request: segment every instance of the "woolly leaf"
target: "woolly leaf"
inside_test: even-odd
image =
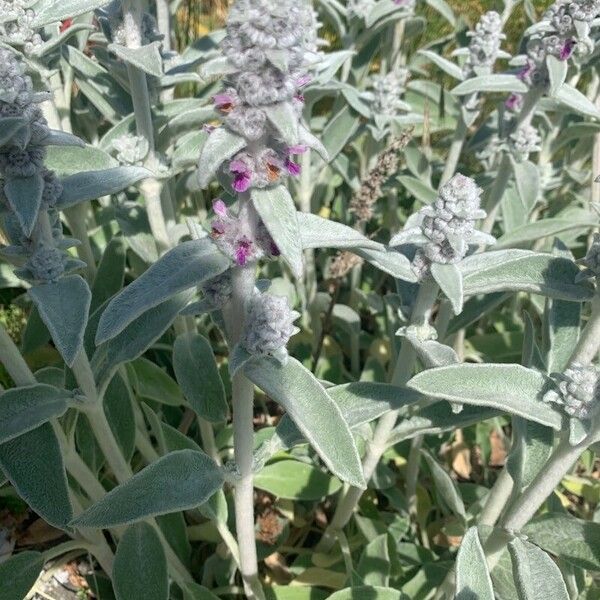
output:
[[[550,83],[548,92],[549,96],[554,96],[564,83],[565,81],[568,69],[568,60],[562,60],[550,54],[546,55],[546,64],[548,71]]]
[[[29,177],[7,177],[4,182],[4,194],[8,200],[10,207],[15,214],[26,236],[29,237],[37,220],[38,215],[41,204],[44,185],[44,181],[41,173],[36,173]]]
[[[34,429],[50,419],[61,416],[66,410],[70,395],[66,390],[60,390],[50,385],[39,384],[9,389],[0,395],[0,443],[3,443]]]
[[[431,369],[418,374],[409,381],[408,386],[428,396],[454,402],[495,408],[559,430],[562,425],[562,416],[553,407],[541,399],[551,384],[549,378],[537,371],[514,364],[468,364],[464,363]]]
[[[96,343],[99,344],[116,336],[130,323],[145,312],[177,294],[219,274],[228,268],[230,262],[216,247],[210,239],[186,241],[169,251],[111,301],[100,319],[96,336]]]
[[[433,263],[431,266],[431,274],[440,287],[442,291],[450,301],[455,315],[461,314],[464,299],[462,275],[456,264],[445,264]]]
[[[494,592],[484,553],[476,527],[471,527],[467,531],[462,540],[458,553],[456,563],[456,600],[494,600]]]
[[[72,511],[63,459],[60,447],[51,425],[46,423],[39,427],[12,440],[0,445],[0,467],[15,488],[20,497],[39,515],[48,523],[58,528],[65,529],[72,518]]]
[[[224,388],[210,343],[203,335],[192,333],[179,335],[174,344],[173,351],[173,366],[177,380],[189,404],[200,417],[212,422],[218,422],[227,420],[228,408]]]
[[[22,117],[4,117],[0,119],[0,147],[6,144],[12,144],[12,138],[23,128],[28,126],[28,120]]]
[[[579,112],[583,115],[598,119],[600,116],[600,111],[591,100],[574,87],[564,82],[556,91],[553,97],[570,110]]]
[[[342,589],[328,596],[328,600],[362,600],[367,598],[370,600],[408,600],[408,596],[395,589],[377,586],[357,586],[355,587]]]
[[[514,580],[517,588],[519,600],[546,600],[550,598],[554,600],[566,600],[570,598],[566,586],[559,568],[556,564],[543,550],[528,542],[515,538],[508,544],[508,548],[512,562]]]
[[[229,159],[245,147],[246,143],[244,138],[231,132],[227,128],[222,126],[212,131],[203,146],[200,155],[198,166],[198,179],[201,187],[205,189],[223,162]]]
[[[167,600],[169,596],[169,584],[166,557],[159,536],[150,524],[144,523],[139,523],[129,526],[118,543],[113,567],[112,580],[117,600]]]
[[[134,475],[131,479],[119,485],[74,520],[73,525],[79,527],[99,527],[104,528],[131,523],[159,515],[195,508],[210,498],[223,485],[223,476],[220,468],[204,453],[191,450],[182,450],[170,453],[160,458]]]
[[[251,193],[253,204],[268,230],[283,257],[289,265],[297,279],[303,276],[303,259],[301,238],[295,205],[288,190],[281,185],[274,188],[253,189]]]
[[[23,600],[27,595],[36,582],[42,570],[44,563],[43,555],[38,552],[28,551],[23,551],[10,557],[0,564],[0,597],[4,600]]]
[[[161,42],[155,41],[148,44],[143,45],[138,48],[131,48],[113,43],[108,45],[108,49],[127,64],[132,66],[154,77],[161,77],[163,73],[162,57],[160,51]]]
[[[126,253],[124,239],[121,237],[115,237],[109,242],[104,251],[96,273],[92,287],[92,292],[91,311],[93,312],[115,294],[123,288],[125,265]]]
[[[124,166],[98,171],[87,171],[72,175],[62,180],[63,191],[57,202],[58,208],[63,209],[84,201],[91,200],[117,193],[139,181],[152,175],[146,168],[132,166]]]
[[[417,282],[417,277],[411,267],[410,261],[402,253],[392,250],[377,250],[369,248],[358,248],[354,247],[353,252],[367,261],[379,269],[397,279],[412,282]]]
[[[388,544],[388,533],[377,536],[371,540],[364,549],[357,566],[357,573],[366,585],[379,586],[385,587],[389,585],[391,567],[390,560],[390,554]]]
[[[382,251],[385,250],[384,246],[378,242],[369,239],[356,229],[347,226],[343,224],[308,213],[298,212],[297,216],[302,245],[303,249],[316,248],[334,248],[341,249],[364,248]]]
[[[71,275],[54,282],[31,287],[29,293],[56,346],[67,365],[72,366],[75,359],[82,347],[84,334],[87,323],[91,299],[91,293],[86,282],[79,275]]]
[[[429,452],[421,450],[422,455],[424,456],[431,472],[436,489],[439,497],[457,517],[460,517],[463,521],[466,520],[466,513],[464,504],[456,483]]]
[[[511,165],[513,170],[515,181],[517,191],[522,204],[526,211],[530,212],[536,203],[539,192],[539,173],[536,165],[529,161],[518,162],[511,159]]]
[[[339,408],[313,374],[295,359],[290,357],[284,365],[273,358],[266,357],[254,357],[246,362],[243,367],[243,373],[269,396],[283,406],[294,422],[331,471],[342,480],[361,488],[365,487],[361,464],[352,434]]]
[[[299,143],[298,137],[299,133],[298,126],[298,117],[295,109],[290,102],[281,102],[269,106],[265,112],[269,120],[278,132],[285,143],[291,146]]]
[[[428,50],[419,50],[418,53],[432,61],[432,62],[446,73],[455,79],[462,81],[464,78],[461,68],[453,62],[447,59],[435,52]]]
[[[38,28],[86,13],[90,12],[107,4],[108,0],[47,0],[36,7],[34,18],[31,27]]]
[[[479,92],[525,93],[528,91],[528,86],[515,75],[505,74],[490,74],[470,78],[464,81],[451,90],[452,94],[457,96],[468,95]]]
[[[168,373],[158,365],[143,357],[136,360],[129,365],[134,388],[135,388],[138,396],[149,399],[164,404],[174,406],[179,406],[184,403],[184,399],[178,385]]]

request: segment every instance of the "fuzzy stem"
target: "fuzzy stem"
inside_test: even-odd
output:
[[[37,384],[37,382],[31,371],[15,344],[6,331],[3,325],[0,322],[0,361],[3,365],[17,386],[25,386]]]
[[[462,117],[460,118],[454,133],[442,175],[440,181],[440,186],[450,180],[455,173],[466,137],[468,129]]]
[[[581,334],[577,344],[570,359],[569,363],[577,363],[586,365],[592,362],[600,348],[600,293],[597,291],[592,301],[592,311],[588,322]]]
[[[341,497],[331,522],[316,548],[316,552],[328,552],[336,541],[335,532],[342,529],[349,521],[362,495],[363,490],[349,485]],[[363,473],[367,483],[372,476],[378,463],[386,449],[389,437],[396,424],[399,411],[394,410],[385,414],[377,424],[363,460]],[[424,281],[420,287],[411,316],[410,323],[415,325],[427,322],[438,293],[439,289],[433,278]],[[392,385],[403,386],[410,378],[413,372],[416,355],[411,345],[407,340],[403,339],[391,381]]]
[[[204,451],[214,460],[216,464],[221,465],[222,463],[216,443],[212,424],[208,421],[198,416],[198,422],[202,444]]]
[[[495,525],[512,494],[514,482],[507,468],[505,466],[501,471],[493,486],[489,492],[485,503],[479,516],[479,523],[483,525],[487,525],[491,526]]]

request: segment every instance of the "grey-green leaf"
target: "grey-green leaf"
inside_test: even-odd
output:
[[[458,553],[456,563],[456,600],[494,600],[494,593],[491,580],[483,550],[476,527],[471,527],[467,531],[462,540]]]
[[[416,375],[407,384],[425,395],[454,402],[495,408],[559,430],[562,425],[562,416],[541,398],[551,384],[549,379],[540,372],[514,364],[468,364],[464,363],[431,369]]]
[[[290,102],[282,102],[270,105],[266,113],[269,120],[278,132],[285,143],[289,145],[293,145],[298,144],[298,117],[295,109]]]
[[[43,555],[38,552],[28,551],[23,551],[9,558],[0,564],[0,597],[3,600],[23,600],[36,582],[42,570],[44,563]]]
[[[179,336],[174,343],[173,354],[173,366],[177,380],[189,404],[200,417],[212,422],[218,422],[227,420],[228,408],[224,388],[210,343],[204,336],[196,333],[187,333]]]
[[[192,450],[181,450],[167,454],[143,469],[129,480],[113,489],[104,497],[74,520],[72,525],[80,527],[100,527],[104,528],[131,523],[155,516],[194,508],[208,500],[223,485],[223,475],[220,468],[204,453]]]
[[[115,556],[112,575],[113,586],[117,600],[168,600],[169,594],[169,583],[165,553],[158,535],[151,525],[141,522],[128,527],[119,542]]]
[[[421,452],[426,460],[431,472],[439,498],[443,501],[454,514],[464,520],[466,520],[466,513],[464,504],[456,483],[437,461],[429,452],[422,450]]]
[[[160,51],[160,42],[156,41],[143,45],[138,48],[131,48],[117,44],[109,44],[108,49],[116,54],[116,56],[128,64],[154,77],[161,77],[163,73],[162,57]]]
[[[352,434],[339,408],[313,374],[294,358],[289,358],[285,365],[270,357],[255,357],[245,363],[243,367],[244,374],[275,401],[282,405],[331,471],[341,479],[357,487],[364,488],[365,484],[359,457]]]
[[[519,600],[569,600],[569,595],[559,568],[556,564],[543,550],[528,542],[515,538],[508,545],[509,552],[511,557],[514,578],[518,594]]]
[[[253,189],[251,195],[253,204],[268,230],[283,257],[287,261],[295,276],[301,278],[303,271],[303,263],[302,244],[295,205],[288,190],[281,185],[274,188]]]
[[[28,177],[7,177],[4,182],[4,193],[12,210],[15,214],[26,236],[29,237],[36,222],[41,203],[44,186],[44,182],[43,177],[38,172],[33,175]]]
[[[222,163],[240,151],[246,144],[244,138],[229,131],[226,127],[222,126],[212,131],[203,146],[200,155],[198,166],[198,179],[201,187],[206,187]]]
[[[67,402],[70,398],[70,394],[65,390],[58,389],[50,385],[37,384],[34,385],[10,389],[0,395],[0,444],[10,440],[36,428],[50,419],[61,416],[67,410]]]
[[[84,13],[90,12],[107,4],[108,0],[48,0],[36,6],[35,15],[31,26],[35,28],[42,27],[49,24],[58,22],[68,18],[72,18]]]
[[[29,293],[56,346],[67,365],[72,366],[75,359],[82,346],[84,334],[88,318],[91,299],[91,292],[85,280],[78,275],[71,275],[54,282],[31,287]]]
[[[462,274],[456,264],[446,264],[432,263],[431,268],[431,274],[440,287],[442,291],[450,301],[455,315],[461,314],[462,310],[464,298]]]
[[[229,266],[229,261],[216,247],[210,238],[183,242],[168,252],[110,302],[100,320],[96,336],[96,343],[99,344],[116,336],[130,323],[145,312],[177,294],[221,273]]]
[[[468,95],[479,92],[524,93],[528,91],[528,86],[515,75],[505,74],[491,74],[470,78],[464,81],[451,90],[452,95]]]

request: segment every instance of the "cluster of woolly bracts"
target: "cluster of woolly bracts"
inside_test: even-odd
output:
[[[127,37],[126,28],[123,17],[122,0],[114,0],[110,4],[96,11],[98,21],[106,37],[109,41],[123,46],[127,46]],[[159,30],[155,18],[148,12],[142,13],[141,32],[141,38],[142,46],[157,41],[161,41],[164,37]]]
[[[212,204],[216,215],[211,224],[211,236],[222,252],[231,258],[238,266],[244,266],[249,263],[255,262],[262,258],[271,258],[279,256],[279,250],[263,223],[253,211],[242,216],[232,214],[223,201],[219,199]]]
[[[0,0],[0,38],[5,42],[11,45],[22,47],[25,53],[29,54],[43,43],[42,37],[32,26],[35,17],[35,13],[31,7],[34,3],[23,0]]]
[[[50,132],[39,105],[48,95],[34,92],[31,79],[25,74],[23,65],[8,49],[0,48],[0,127],[4,118],[21,118],[24,124],[7,140],[0,147],[0,213],[4,233],[11,245],[2,248],[2,255],[19,267],[15,272],[20,277],[34,284],[54,281],[67,271],[80,267],[81,263],[64,252],[67,248],[74,245],[74,241],[63,238],[62,227],[56,203],[62,192],[62,185],[53,172],[46,169],[44,163],[46,152],[45,144]],[[20,199],[12,197],[13,193],[9,187],[17,181],[25,178],[29,181],[37,180],[42,187],[41,200],[37,220],[28,227],[21,216],[31,209],[22,210],[14,203]]]
[[[562,406],[567,415],[582,420],[589,420],[598,409],[600,402],[599,372],[595,366],[591,365],[584,366],[579,364],[573,364],[562,373],[554,376],[558,389],[547,392],[544,397],[545,401],[556,403]]]
[[[371,93],[365,96],[371,100],[371,107],[374,113],[383,115],[394,116],[411,110],[411,106],[402,100],[406,87],[409,75],[409,70],[403,67],[399,67],[387,73],[374,76],[371,83]]]
[[[233,190],[243,192],[253,187],[264,187],[277,184],[283,176],[300,174],[300,167],[292,157],[305,151],[306,147],[283,139],[281,134],[270,121],[267,112],[286,102],[291,109],[290,116],[299,122],[303,105],[302,88],[311,80],[306,72],[317,53],[316,20],[313,10],[305,2],[262,0],[243,0],[232,5],[227,24],[227,34],[222,43],[222,50],[235,72],[228,74],[224,90],[213,97],[214,104],[223,121],[223,126],[246,140],[247,147],[231,159],[225,170],[231,175]]]
[[[549,78],[546,62],[546,56],[552,56],[564,62],[574,55],[584,56],[591,54],[594,48],[594,42],[590,36],[593,21],[600,16],[600,0],[558,0],[548,8],[541,21],[528,30],[530,34],[526,47],[527,57],[524,65],[518,73],[519,78],[530,86],[546,87],[549,82]]]
[[[530,124],[524,124],[516,129],[508,138],[508,146],[509,150],[517,161],[520,162],[527,160],[530,154],[535,152],[539,152],[541,148],[541,137],[536,127]]]
[[[287,353],[285,348],[290,338],[300,330],[292,324],[301,315],[290,308],[287,298],[266,293],[256,293],[246,301],[244,328],[239,344],[249,353],[255,355],[272,355],[278,357],[285,357]]]
[[[501,42],[507,37],[502,32],[502,28],[503,24],[500,15],[494,11],[489,11],[484,14],[476,25],[474,31],[466,33],[471,37],[468,49],[468,54],[463,67],[463,74],[467,77],[486,74],[490,72],[494,64],[500,53]]]
[[[485,217],[486,213],[480,207],[481,195],[482,191],[472,179],[461,174],[457,174],[440,187],[437,198],[432,204],[421,209],[415,216],[416,226],[409,227],[392,238],[389,246],[398,246],[409,243],[418,246],[413,262],[413,270],[421,278],[429,275],[429,270],[432,263],[451,264],[460,262],[466,255],[470,245],[491,244],[495,242],[494,237],[475,230],[475,222]]]

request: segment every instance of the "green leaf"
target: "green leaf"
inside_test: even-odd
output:
[[[303,261],[302,244],[295,205],[287,188],[281,185],[274,188],[252,189],[251,194],[253,204],[268,230],[283,257],[289,265],[296,277],[301,279],[303,272]]]
[[[282,140],[289,145],[295,145],[299,143],[298,138],[299,132],[298,128],[299,122],[296,110],[290,102],[280,102],[269,106],[265,112],[269,120],[278,132]]]
[[[562,415],[541,399],[551,382],[543,373],[514,364],[469,364],[465,363],[430,369],[418,374],[409,381],[407,385],[428,396],[459,403],[490,407],[507,412],[558,430],[562,427]]]
[[[128,325],[121,333],[98,347],[91,360],[93,370],[100,387],[109,381],[117,367],[121,364],[138,357],[146,351],[151,344],[163,334],[177,316],[181,310],[189,301],[193,294],[192,290],[180,294],[147,311]]]
[[[126,255],[124,240],[122,237],[115,237],[107,245],[102,256],[92,287],[92,297],[90,310],[93,312],[115,294],[123,287]]]
[[[388,533],[378,536],[367,544],[361,555],[357,568],[357,571],[365,585],[374,586],[387,587],[389,583],[391,567],[388,543]]]
[[[226,420],[228,415],[228,408],[224,388],[210,343],[204,336],[194,333],[185,333],[176,339],[173,350],[173,366],[177,380],[189,404],[200,417],[212,422],[221,422]]]
[[[86,13],[90,12],[107,4],[108,0],[47,0],[36,6],[35,15],[31,27],[38,28]]]
[[[426,460],[430,469],[439,498],[444,502],[453,513],[464,521],[466,518],[466,513],[464,504],[456,483],[444,469],[439,464],[435,458],[428,451],[420,450]]]
[[[191,450],[182,450],[167,454],[143,469],[129,480],[113,489],[104,497],[74,520],[73,525],[77,527],[99,527],[104,528],[131,523],[159,515],[195,508],[210,498],[223,484],[223,475],[220,468],[204,453]]]
[[[536,165],[530,161],[517,162],[514,160],[510,160],[513,171],[517,192],[523,206],[528,213],[532,210],[538,198],[540,185],[539,177],[539,173]]]
[[[99,344],[116,336],[128,325],[145,312],[177,294],[221,273],[229,267],[229,260],[216,247],[210,238],[183,242],[169,251],[111,301],[102,315],[96,335],[96,343]]]
[[[578,519],[568,514],[560,513],[547,513],[535,519],[523,528],[523,532],[531,542],[554,555],[577,567],[596,571],[600,571],[600,523]]]
[[[524,250],[501,250],[472,255],[464,259],[459,266],[463,274],[464,291],[465,297],[480,294],[487,294],[502,291],[525,291],[559,299],[582,302],[590,299],[593,295],[591,287],[574,282],[579,270],[571,260],[561,257]]]
[[[169,594],[169,584],[166,557],[159,537],[151,525],[144,523],[138,523],[128,527],[119,542],[115,556],[112,575],[113,586],[117,600],[168,600]]]
[[[28,126],[28,120],[22,117],[2,117],[0,120],[0,147],[11,142],[12,138],[24,127]]]
[[[29,289],[29,294],[41,317],[49,331],[56,346],[67,365],[72,366],[75,359],[82,347],[84,334],[87,323],[91,301],[91,293],[87,284],[83,278],[78,275],[71,275],[62,278],[55,282],[35,286]]]
[[[550,83],[548,93],[549,96],[555,96],[557,92],[564,83],[567,75],[568,67],[568,60],[561,60],[551,54],[547,55],[545,60],[548,71]]]
[[[156,401],[162,404],[174,406],[181,406],[184,402],[184,398],[179,387],[173,378],[164,371],[160,366],[145,358],[141,357],[130,364],[131,368],[135,375],[133,384],[138,396]]]
[[[360,459],[350,430],[339,408],[311,372],[295,359],[290,357],[284,365],[270,357],[254,357],[244,364],[243,373],[270,397],[284,407],[297,426],[331,471],[341,479],[357,487],[364,489],[365,485]]]
[[[440,287],[441,290],[450,301],[455,315],[459,315],[462,310],[464,300],[462,274],[456,264],[446,264],[432,263],[431,268],[431,274]]]
[[[451,90],[451,93],[458,96],[463,95],[469,95],[474,93],[483,92],[518,93],[526,93],[528,90],[528,86],[515,75],[505,74],[490,74],[470,78],[459,84]]]
[[[36,429],[0,445],[0,467],[15,488],[20,497],[39,515],[49,524],[64,530],[72,517],[72,512],[66,476],[60,447],[51,425],[46,423]]]
[[[0,395],[0,444],[10,440],[36,428],[50,419],[61,416],[67,410],[67,404],[71,396],[68,391],[58,389],[50,385],[38,384],[34,385],[10,389]]]
[[[576,229],[589,230],[593,224],[588,221],[579,221],[571,219],[549,218],[526,224],[511,231],[499,238],[496,245],[496,249],[508,248],[525,243],[529,245],[545,237],[552,237],[564,232]]]
[[[485,555],[480,541],[476,527],[471,527],[467,531],[462,540],[458,553],[456,563],[456,600],[494,600],[494,593]]]
[[[413,197],[425,204],[430,204],[434,202],[437,197],[437,192],[430,187],[427,183],[415,177],[404,175],[400,175],[397,179]]]
[[[51,146],[47,150],[45,165],[48,169],[55,171],[58,176],[64,177],[87,171],[88,171],[92,165],[95,169],[104,170],[118,167],[118,162],[107,153],[99,148],[92,146],[85,146],[84,148],[69,146]]]
[[[418,54],[424,56],[430,60],[446,73],[455,79],[462,81],[464,78],[463,72],[459,66],[453,62],[445,58],[436,52],[428,50],[419,50]]]
[[[136,426],[131,397],[129,388],[126,382],[120,373],[116,373],[107,387],[104,397],[103,407],[106,417],[124,456],[129,461],[133,455],[135,448]]]
[[[185,587],[183,591],[184,593],[184,600],[219,600],[219,597],[214,595],[210,590],[205,587],[195,583],[185,583],[184,585]]]
[[[44,563],[43,555],[38,552],[28,551],[24,551],[10,557],[0,564],[0,597],[3,600],[23,600],[27,595],[36,582],[42,570]]]
[[[36,173],[29,177],[6,177],[3,189],[5,195],[12,210],[16,216],[23,231],[29,238],[36,222],[41,204],[44,185],[44,181],[41,173]]]
[[[62,180],[63,191],[57,202],[57,207],[62,210],[81,202],[91,200],[118,193],[141,180],[152,176],[151,172],[142,167],[132,166],[124,166],[96,171],[87,171],[74,174]]]
[[[556,564],[543,550],[528,542],[515,538],[508,545],[512,562],[513,572],[519,600],[569,600],[569,595],[559,568]]]
[[[335,114],[325,128],[321,136],[324,144],[327,155],[330,161],[333,161],[356,132],[360,123],[360,119],[358,115],[354,114],[348,106],[344,106],[344,108]]]
[[[254,486],[268,492],[279,498],[303,501],[313,501],[320,500],[339,491],[342,485],[340,481],[316,467],[305,463],[292,460],[282,460],[263,467],[254,477]]]
[[[372,264],[379,269],[395,278],[410,282],[416,282],[417,278],[411,267],[410,261],[402,254],[396,251],[387,249],[383,251],[364,248],[354,248],[353,252]]]
[[[544,318],[546,345],[546,360],[548,373],[562,372],[566,369],[571,355],[577,343],[580,331],[581,309],[580,303],[557,300],[547,300]]]
[[[346,588],[338,591],[329,596],[327,600],[408,600],[408,596],[395,589],[375,586],[357,586],[359,587]]]
[[[588,116],[596,119],[600,118],[600,112],[593,102],[588,99],[585,95],[575,88],[567,83],[563,83],[554,94],[554,98],[557,100],[567,108],[578,112],[585,116]]]
[[[108,45],[108,50],[114,53],[115,55],[126,63],[154,77],[161,77],[163,74],[163,68],[162,59],[160,51],[161,43],[157,41],[136,48],[131,48],[118,44],[112,43]]]
[[[346,225],[308,213],[298,212],[297,217],[302,246],[304,249],[317,248],[333,248],[342,249],[363,248],[384,251],[385,247],[381,244],[366,237],[359,231]]]
[[[238,152],[245,147],[246,143],[244,138],[229,131],[226,127],[222,126],[212,131],[203,146],[200,155],[198,166],[198,178],[201,188],[207,187],[213,177],[223,162],[231,158]]]

